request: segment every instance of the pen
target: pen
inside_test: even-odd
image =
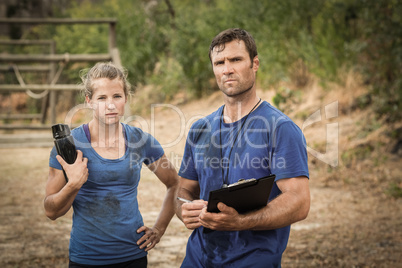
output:
[[[177,197],[177,199],[183,202],[188,203],[192,203],[192,201],[179,197]]]

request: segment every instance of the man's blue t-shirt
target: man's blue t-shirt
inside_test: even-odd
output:
[[[224,123],[221,119],[223,106],[210,115],[194,123],[189,132],[179,175],[184,178],[198,181],[200,188],[200,199],[208,200],[209,192],[221,188],[224,182],[230,184],[242,179],[260,178],[272,174],[276,174],[276,181],[281,179],[302,176],[309,177],[307,161],[306,141],[299,127],[292,122],[287,116],[264,101],[249,116],[230,124]],[[288,241],[290,226],[278,229],[262,231],[246,231],[224,232],[216,231],[209,233],[203,233],[203,226],[194,230],[188,241],[186,255],[181,267],[280,267],[281,258]],[[270,195],[270,201],[278,195],[280,191],[275,183]]]
[[[106,159],[97,154],[92,147],[85,134],[83,125],[71,131],[77,149],[82,151],[84,157],[88,158],[88,165],[89,175],[86,183],[82,186],[73,203],[73,222],[70,241],[69,254],[71,261],[81,264],[94,265],[104,265],[124,262],[144,257],[147,253],[135,243],[144,233],[137,234],[137,229],[143,225],[143,220],[138,207],[137,196],[137,188],[139,183],[142,164],[149,164],[159,159],[165,153],[156,139],[138,128],[123,124],[125,131],[127,148],[123,157],[116,159]],[[57,153],[54,147],[50,154],[49,166],[58,169],[62,169],[56,158]]]

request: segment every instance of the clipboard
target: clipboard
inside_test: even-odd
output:
[[[275,174],[270,175],[259,179],[253,179],[241,181],[230,185],[228,187],[215,190],[210,192],[208,201],[207,210],[209,212],[219,213],[217,206],[220,201],[228,206],[235,208],[237,212],[241,214],[250,211],[258,209],[265,206],[268,202],[269,197],[275,178]]]

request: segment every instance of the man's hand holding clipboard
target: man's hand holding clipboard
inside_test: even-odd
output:
[[[230,207],[234,208],[240,214],[255,210],[265,206],[268,202],[269,196],[276,176],[272,174],[268,176],[258,179],[253,179],[241,181],[230,185],[227,187],[212,191],[209,193],[209,197],[207,209],[208,212],[219,213],[219,210],[216,205],[221,202]],[[204,233],[210,232],[211,230],[207,228],[204,228]]]

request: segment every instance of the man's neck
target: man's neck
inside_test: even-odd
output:
[[[223,113],[224,117],[224,122],[227,123],[231,123],[235,122],[239,120],[245,116],[250,113],[260,100],[260,98],[255,94],[253,94],[253,95],[247,98],[237,99],[235,99],[228,97],[225,98],[225,105]]]

